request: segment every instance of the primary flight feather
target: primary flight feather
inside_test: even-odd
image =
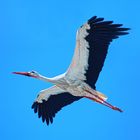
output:
[[[15,74],[19,74],[27,76],[32,77],[49,82],[55,85],[45,90],[41,90],[37,98],[34,102],[32,106],[35,113],[38,113],[38,117],[41,117],[43,122],[47,121],[46,122],[47,124],[52,123],[56,113],[62,109],[65,106],[74,102],[84,97],[90,99],[94,101],[102,104],[114,110],[122,112],[120,108],[114,106],[107,102],[106,103],[107,97],[103,94],[96,90],[96,82],[104,64],[104,63],[110,43],[115,39],[122,35],[128,34],[129,28],[122,27],[122,24],[114,24],[113,21],[104,21],[104,18],[99,18],[94,16],[78,29],[76,39],[76,46],[73,58],[71,63],[68,69],[65,73],[55,77],[51,78],[45,77],[34,71],[28,72],[12,72]]]

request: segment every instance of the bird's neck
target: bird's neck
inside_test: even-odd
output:
[[[46,77],[42,75],[41,76],[40,74],[38,79],[42,80],[46,82],[49,82],[55,84],[63,83],[64,77],[65,77],[65,73],[51,78]]]
[[[38,79],[43,80],[41,81],[49,82],[53,83],[54,80],[51,78],[46,77],[42,75],[40,75]]]

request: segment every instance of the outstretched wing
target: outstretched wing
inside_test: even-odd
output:
[[[128,34],[127,30],[129,30],[129,28],[125,28],[121,27],[123,25],[121,24],[113,24],[113,21],[104,21],[104,18],[98,18],[95,16],[90,19],[89,19],[87,23],[82,26],[81,27],[77,32],[76,43],[76,47],[72,62],[66,74],[67,78],[74,80],[78,79],[86,82],[92,87],[95,89],[95,84],[98,78],[99,74],[102,69],[107,53],[109,45],[112,40],[117,38],[121,35],[123,35]]]
[[[78,97],[74,96],[67,92],[66,92],[58,87],[56,86],[54,86],[48,89],[42,90],[39,94],[35,102],[33,103],[32,108],[36,114],[38,111],[38,116],[39,118],[42,117],[42,121],[45,122],[45,120],[48,126],[50,122],[52,123],[56,113],[61,110],[61,108],[74,102],[75,101],[76,101],[82,98],[83,97]]]

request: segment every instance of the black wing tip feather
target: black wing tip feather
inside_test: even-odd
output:
[[[67,93],[64,93],[56,95],[51,95],[47,101],[46,100],[42,100],[42,103],[40,103],[36,101],[33,104],[31,108],[34,110],[34,113],[38,113],[38,117],[41,118],[42,118],[42,122],[45,122],[46,120],[46,124],[49,125],[51,123],[53,123],[53,118],[54,118],[56,113],[61,110],[61,108],[67,105],[72,103],[73,102],[78,100],[82,98],[83,97],[77,97],[70,94],[66,92]]]
[[[104,18],[99,18],[101,17],[98,18],[97,16],[93,16],[93,17],[89,19],[87,23],[91,26],[96,27],[94,28],[99,28],[100,30],[104,30],[105,28],[115,33],[116,33],[117,36],[121,35],[125,35],[130,33],[126,31],[130,30],[130,28],[126,28],[122,27],[124,25],[122,24],[114,24],[113,21],[104,21]]]
[[[51,116],[51,118],[49,121],[49,116],[48,116],[46,111],[46,107],[45,104],[46,106],[45,102],[47,101],[43,100],[42,99],[42,103],[40,103],[36,101],[33,103],[31,108],[34,110],[34,113],[38,113],[38,118],[42,118],[42,120],[43,124],[46,120],[46,124],[49,125],[50,121],[51,123],[53,122],[53,118]]]
[[[111,21],[104,20],[104,18],[100,18],[100,17],[95,16],[86,21],[90,28],[86,28],[88,26],[85,26],[85,28],[87,32],[88,33],[85,39],[88,43],[89,47],[88,46],[89,51],[88,64],[89,65],[87,70],[85,74],[86,78],[85,82],[86,82],[92,87],[95,89],[96,88],[95,85],[101,70],[102,70],[109,46],[111,42],[115,39],[119,38],[119,36],[126,35],[130,33],[127,31],[131,29],[129,28],[125,28],[124,29],[123,24],[116,24]]]

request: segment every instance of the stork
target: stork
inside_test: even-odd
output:
[[[73,58],[71,63],[69,67],[65,73],[52,78],[45,77],[35,71],[27,72],[13,72],[14,74],[18,74],[27,76],[35,78],[42,80],[46,82],[50,82],[55,85],[45,90],[40,91],[37,99],[33,102],[32,108],[36,114],[38,111],[38,117],[41,117],[43,122],[46,121],[47,125],[53,122],[53,117],[54,119],[56,113],[61,110],[64,106],[68,105],[82,98],[87,98],[106,106],[112,109],[121,112],[123,111],[119,108],[114,106],[107,102],[107,96],[96,90],[96,86],[95,85],[99,75],[102,69],[107,53],[109,45],[112,41],[122,35],[127,35],[129,28],[122,27],[122,24],[114,24],[113,21],[104,21],[104,18],[99,18],[95,16],[91,18],[83,25],[77,30],[76,41],[76,46]]]

